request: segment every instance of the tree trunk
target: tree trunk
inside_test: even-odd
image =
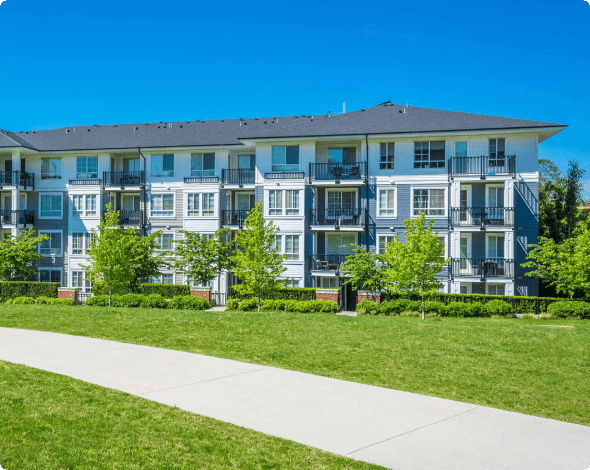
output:
[[[422,320],[425,320],[425,300],[423,294],[422,297]]]
[[[111,307],[112,290],[112,286],[110,284],[109,289],[109,307]]]
[[[262,312],[261,311],[261,302],[260,295],[259,293],[257,300],[258,298],[258,313]]]

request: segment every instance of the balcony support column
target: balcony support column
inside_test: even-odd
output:
[[[13,150],[12,153],[12,170],[13,172],[21,170],[20,165],[21,157],[20,150]]]

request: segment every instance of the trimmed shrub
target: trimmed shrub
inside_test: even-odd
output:
[[[226,306],[228,310],[238,310],[239,306],[240,300],[236,298],[229,298],[226,303]]]
[[[85,303],[86,306],[100,306],[104,307],[109,305],[109,299],[108,295],[92,295],[94,296],[88,298]]]
[[[10,298],[6,300],[5,303],[8,304],[13,304],[13,299],[10,299]]]
[[[0,281],[0,298],[7,299],[7,298],[12,299],[19,297],[31,297],[35,298],[41,296],[53,298],[57,298],[59,283],[38,282],[20,281]]]
[[[483,303],[477,302],[472,303],[456,302],[452,302],[447,305],[444,313],[443,314],[447,316],[462,317],[480,317],[485,316],[484,307]]]
[[[298,301],[294,300],[286,300],[284,310],[287,312],[294,312],[298,311]]]
[[[274,308],[278,311],[285,311],[285,306],[287,301],[283,299],[278,299],[274,300]]]
[[[338,304],[337,303],[330,300],[317,300],[315,301],[320,307],[320,311],[324,313],[337,313],[340,309]]]
[[[54,305],[70,306],[74,306],[74,302],[72,299],[68,298],[61,299],[55,298],[57,299],[50,299],[52,300],[51,304]]]
[[[356,310],[357,314],[362,315],[378,315],[380,312],[380,306],[375,302],[364,299],[357,304]]]
[[[14,304],[35,304],[35,299],[31,297],[21,296],[14,298],[13,301]]]
[[[258,302],[257,299],[243,299],[239,304],[239,310],[244,311],[250,311],[257,310],[258,306]]]
[[[156,294],[160,295],[165,298],[170,299],[176,296],[190,296],[190,286],[186,285],[166,284],[144,283],[140,283],[138,289],[140,294],[147,295]]]
[[[275,309],[275,301],[270,299],[266,299],[268,300],[264,300],[261,305],[261,311],[274,311]]]
[[[158,294],[153,294],[149,295],[142,296],[141,303],[141,308],[158,308],[163,309],[168,308],[168,301],[162,296]]]
[[[403,312],[414,311],[416,312],[421,311],[421,301],[417,300],[412,300],[405,298],[399,298],[399,299],[382,302],[380,306],[380,313],[384,315],[398,315]]]
[[[590,303],[578,301],[560,301],[551,304],[548,308],[547,313],[557,318],[590,318]]]
[[[492,300],[484,304],[483,308],[486,316],[491,316],[495,315],[500,316],[506,316],[511,315],[514,311],[514,307],[510,304],[502,300]]]
[[[210,303],[201,297],[188,295],[179,295],[172,298],[169,303],[170,308],[185,310],[204,310],[210,308]]]
[[[266,299],[275,300],[281,299],[290,300],[316,300],[316,288],[285,288],[274,291],[268,293],[263,300],[268,300]],[[233,298],[237,298],[241,300],[252,298],[252,295],[241,292],[239,286],[232,286],[229,292],[229,296]]]
[[[432,313],[440,315],[444,315],[446,312],[446,307],[443,302],[437,301],[425,301],[425,312],[428,313]],[[419,311],[421,312],[421,305]]]
[[[48,297],[44,296],[40,296],[35,299],[35,303],[38,305],[51,305],[54,299]],[[55,299],[55,300],[59,300],[57,299]]]

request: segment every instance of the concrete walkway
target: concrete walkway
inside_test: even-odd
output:
[[[590,428],[582,426],[436,398],[257,365],[187,353],[89,338],[34,331],[0,328],[0,360],[26,365],[132,394],[189,411],[354,458],[401,470],[488,470],[518,469],[523,470],[585,470],[590,464]]]

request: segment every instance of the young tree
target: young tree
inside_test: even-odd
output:
[[[177,242],[174,252],[175,260],[174,265],[176,269],[183,271],[192,277],[192,279],[200,285],[206,285],[229,266],[229,243],[225,241],[225,235],[228,229],[220,229],[213,236],[203,235],[199,233],[185,231],[181,231],[184,235],[184,239]]]
[[[398,293],[405,291],[419,291],[422,298],[422,319],[425,319],[425,295],[436,292],[442,285],[440,280],[435,277],[450,260],[444,258],[444,250],[433,227],[435,221],[431,219],[427,225],[424,212],[419,218],[405,220],[406,232],[406,242],[402,243],[396,235],[387,246],[386,251],[382,258],[387,267],[385,274],[388,290]]]
[[[21,279],[30,279],[34,277],[36,273],[34,266],[35,260],[43,258],[43,255],[39,254],[39,245],[50,238],[46,235],[35,236],[35,231],[33,227],[24,232],[20,232],[16,237],[11,236],[0,240],[0,278],[11,281]]]
[[[152,276],[156,275],[160,272],[161,268],[167,265],[165,254],[156,252],[162,247],[158,244],[157,240],[162,234],[161,230],[146,236],[141,236],[135,228],[130,228],[124,231],[131,237],[132,253],[131,252],[130,266],[134,277],[131,282],[132,290],[137,290],[139,283],[143,280],[148,279]]]
[[[235,241],[238,248],[230,258],[233,264],[235,276],[243,282],[235,287],[258,298],[258,311],[260,312],[261,299],[265,293],[284,287],[286,280],[277,280],[278,276],[286,270],[282,263],[286,256],[276,253],[275,243],[276,229],[272,222],[266,222],[263,217],[263,208],[260,202],[249,212],[244,222],[245,229],[236,233]]]
[[[342,268],[342,275],[347,278],[344,284],[350,284],[355,291],[362,287],[373,292],[380,292],[384,290],[386,286],[385,266],[381,256],[369,251],[358,245],[354,245],[353,250],[356,254],[348,256]]]

